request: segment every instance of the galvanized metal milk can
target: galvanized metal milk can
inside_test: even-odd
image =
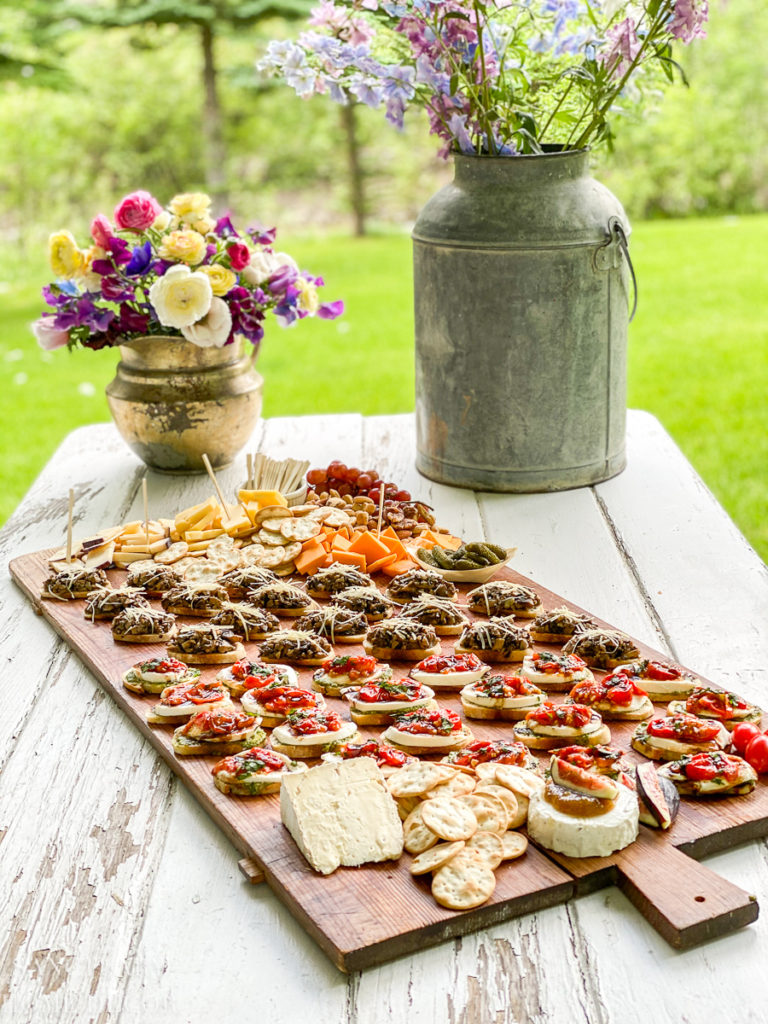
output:
[[[549,491],[591,484],[615,475],[625,467],[626,363],[629,282],[627,238],[631,229],[619,200],[590,176],[586,150],[511,157],[455,156],[455,181],[441,189],[425,206],[413,229],[415,288],[417,467],[426,476],[444,483],[497,491]]]

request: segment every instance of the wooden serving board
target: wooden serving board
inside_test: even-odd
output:
[[[149,726],[144,716],[157,697],[135,695],[122,686],[121,676],[133,663],[166,654],[165,645],[114,644],[108,622],[92,623],[83,616],[83,603],[39,599],[50,550],[16,557],[10,564],[11,575],[36,608],[73,649],[243,855],[241,870],[253,882],[264,879],[341,971],[364,968],[510,918],[547,907],[610,884],[617,884],[666,940],[683,949],[753,922],[760,912],[755,898],[691,859],[768,834],[768,786],[761,781],[749,796],[712,801],[682,800],[679,815],[668,834],[642,827],[637,842],[608,858],[569,859],[531,846],[524,857],[496,869],[497,887],[490,901],[477,909],[458,913],[439,907],[431,897],[428,878],[414,879],[408,871],[408,855],[395,862],[340,869],[330,876],[319,876],[309,867],[280,821],[279,797],[245,798],[226,796],[214,787],[210,771],[217,757],[176,757],[171,746],[172,727]],[[546,607],[567,606],[579,612],[585,610],[507,568],[497,576],[534,587]],[[627,762],[644,760],[629,747],[635,722],[611,722],[612,747],[625,750]],[[477,739],[510,739],[513,723],[468,721]],[[437,693],[440,703],[460,710],[458,695]],[[643,657],[665,660],[664,655],[638,642]],[[327,703],[347,717],[345,702],[329,697]],[[336,653],[360,653],[363,648],[336,644]],[[202,679],[212,679],[221,667],[202,667]],[[249,658],[258,659],[258,642],[245,644]],[[308,687],[313,669],[299,669],[302,684]],[[396,674],[406,675],[410,663],[393,662]],[[450,653],[455,638],[442,638],[443,653]],[[112,569],[109,576],[117,585],[126,574]],[[361,730],[376,739],[385,727]],[[557,650],[559,645],[536,644],[539,649]]]

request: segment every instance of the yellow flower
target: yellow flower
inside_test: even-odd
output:
[[[84,265],[84,254],[78,247],[72,234],[68,231],[60,231],[49,236],[49,256],[50,264],[54,273],[57,277],[70,278],[76,274]]]
[[[192,272],[185,265],[176,265],[171,267],[153,283],[149,291],[149,298],[161,324],[179,329],[190,326],[203,318],[210,310],[213,297],[209,278],[198,271]]]
[[[190,230],[174,230],[164,238],[158,250],[160,257],[167,260],[177,260],[192,265],[200,264],[206,253],[206,243],[204,237],[196,231]]]
[[[216,222],[211,216],[205,216],[190,222],[190,227],[202,234],[206,234],[213,231]]]
[[[208,217],[212,199],[204,193],[182,193],[173,197],[169,204],[169,209],[179,220],[189,223],[196,221],[203,220]]]
[[[82,291],[91,291],[96,292],[100,291],[101,285],[101,276],[92,271],[92,265],[95,258],[100,260],[106,258],[106,253],[103,249],[96,245],[92,245],[89,249],[82,253],[83,257],[83,261],[82,266],[78,269],[74,275],[75,282]]]
[[[237,279],[235,274],[229,269],[218,264],[213,264],[200,267],[199,270],[208,276],[210,281],[214,296],[224,296],[236,283]]]
[[[152,224],[152,228],[159,231],[165,231],[169,226],[171,222],[171,214],[166,210],[162,210],[157,216]]]
[[[305,311],[311,315],[315,315],[319,308],[320,302],[315,284],[302,278],[298,278],[295,282],[295,286],[299,291],[298,305],[301,310]]]

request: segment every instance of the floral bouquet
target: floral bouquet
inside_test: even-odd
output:
[[[270,75],[280,75],[301,97],[323,92],[339,103],[357,102],[385,110],[388,121],[401,128],[407,106],[415,104],[427,110],[431,131],[443,140],[442,156],[454,151],[466,154],[511,155],[580,148],[612,138],[611,117],[643,98],[643,89],[656,91],[662,73],[670,82],[676,73],[685,78],[673,55],[673,46],[704,36],[709,0],[455,0],[391,2],[384,0],[322,0],[310,18],[310,28],[294,42],[272,41],[258,69]]]
[[[283,327],[311,315],[331,320],[343,312],[342,301],[321,303],[317,292],[324,280],[301,271],[288,254],[274,251],[275,229],[248,228],[241,236],[226,215],[215,221],[210,212],[211,198],[199,192],[176,195],[165,210],[146,190],[125,195],[114,210],[114,225],[101,213],[91,223],[92,246],[80,249],[70,231],[59,231],[49,238],[50,263],[58,280],[42,290],[49,309],[31,326],[40,346],[46,349],[79,344],[96,350],[148,335],[175,335],[201,347],[224,347],[240,335],[257,347],[263,336],[266,314],[271,311]]]

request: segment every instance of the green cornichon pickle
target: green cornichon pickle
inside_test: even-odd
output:
[[[476,550],[478,554],[488,559],[487,564],[497,564],[500,559],[492,548],[488,544],[481,543],[476,546]]]
[[[498,556],[498,559],[502,561],[506,559],[507,555],[506,549],[498,545],[489,543],[488,542],[487,546],[494,554]]]
[[[453,568],[459,570],[470,570],[480,568],[478,564],[468,558],[461,558],[454,563]]]
[[[434,565],[438,564],[435,560],[431,550],[421,547],[417,549],[417,555],[419,559],[429,564]]]
[[[446,569],[450,569],[454,567],[454,563],[448,552],[437,545],[432,548],[432,553],[434,564],[439,567]]]

